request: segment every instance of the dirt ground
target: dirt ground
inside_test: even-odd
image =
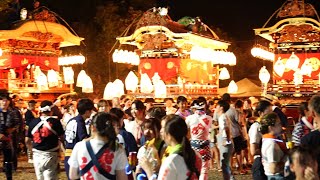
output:
[[[20,156],[18,160],[18,168],[16,172],[14,172],[13,176],[13,180],[36,180],[36,178],[33,166],[32,164],[27,163],[27,157],[25,156]],[[222,177],[222,173],[215,170],[210,170],[209,175],[209,179],[212,180],[218,180],[223,179]],[[61,171],[59,175],[59,180],[65,180],[67,179],[66,176],[63,163],[60,163]],[[248,175],[236,175],[236,179],[239,180],[247,180],[252,179],[251,174],[246,174]],[[4,173],[0,173],[0,180],[6,180],[5,175]],[[0,162],[2,162],[2,155],[0,158]]]

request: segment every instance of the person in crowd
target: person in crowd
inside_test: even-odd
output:
[[[69,120],[66,126],[65,135],[65,146],[66,148],[65,153],[65,157],[64,161],[65,169],[68,179],[69,179],[69,164],[67,163],[70,156],[75,145],[79,142],[89,137],[86,128],[85,124],[85,120],[90,117],[94,108],[94,104],[92,100],[84,98],[84,99],[79,100],[78,104],[77,105],[77,109],[79,114],[75,117]]]
[[[16,156],[15,150],[14,146],[16,138],[15,137],[16,133],[19,128],[21,119],[21,114],[13,109],[11,104],[12,104],[11,100],[9,96],[5,94],[1,94],[3,95],[0,95],[0,140],[2,144],[2,153],[4,157],[3,160],[3,171],[5,172],[7,180],[12,180],[12,172],[15,167],[14,162],[16,158],[13,156]]]
[[[190,114],[191,116],[191,113],[188,108],[188,103],[187,98],[186,98],[183,96],[178,96],[177,101],[178,110],[177,110],[175,114],[178,115],[184,119],[186,119]]]
[[[174,106],[174,100],[171,98],[165,98],[164,101],[166,109],[164,110],[166,110],[166,114],[168,115],[171,114],[175,114],[177,110]]]
[[[25,142],[27,145],[27,139],[28,129],[30,122],[34,119],[39,117],[38,114],[38,112],[36,110],[36,101],[34,100],[30,100],[28,103],[28,107],[26,112],[25,113],[25,126],[26,124],[25,130],[26,128],[25,135]],[[30,151],[27,147],[28,163],[33,163],[32,151]]]
[[[286,128],[288,124],[287,116],[280,110],[282,109],[275,104],[281,104],[278,102],[278,98],[269,94],[266,94],[265,96],[260,99],[268,101],[273,105],[272,108],[273,112],[277,113],[277,114],[279,117],[281,121],[281,123],[283,128]]]
[[[125,173],[125,168],[127,164],[127,157],[124,148],[116,142],[117,136],[115,130],[113,126],[113,118],[115,117],[110,114],[104,112],[100,112],[94,116],[93,121],[91,128],[92,135],[92,139],[86,141],[82,141],[76,144],[70,157],[68,161],[70,168],[69,175],[70,179],[97,179],[101,180],[108,179],[113,179],[124,180],[128,179]]]
[[[290,165],[290,169],[295,175],[295,179],[298,180],[319,180],[319,175],[317,174],[318,164],[315,158],[313,157],[317,156],[317,153],[316,153],[310,149],[301,147],[299,146],[295,146],[290,154],[291,160]]]
[[[264,169],[265,174],[268,179],[280,180],[284,179],[284,166],[287,159],[288,150],[284,141],[279,138],[282,132],[282,127],[280,119],[276,113],[270,113],[263,116],[260,121],[260,130],[263,136],[261,150],[262,162]]]
[[[146,112],[153,108],[154,106],[155,100],[152,98],[146,98],[144,102],[144,104],[146,108],[145,107],[146,111]]]
[[[310,112],[308,108],[308,102],[302,102],[299,107],[299,122],[295,124],[295,126],[292,132],[292,141],[294,144],[294,146],[300,146],[300,142],[302,137],[307,134],[314,130],[314,128],[312,124],[308,121],[308,119],[310,116]]]
[[[68,104],[66,104],[63,108],[64,110],[63,115],[63,119],[62,117],[61,122],[64,128],[65,128],[65,127],[69,120],[73,118],[74,116],[75,118],[75,108],[74,104],[70,103]]]
[[[41,113],[40,117],[31,121],[29,125],[27,141],[27,147],[31,150],[32,148],[33,156],[33,162],[37,179],[40,180],[44,179],[47,180],[58,180],[58,172],[59,168],[58,166],[59,160],[58,155],[60,147],[60,140],[63,140],[64,131],[61,122],[52,116],[51,108],[53,104],[51,101],[45,100],[40,103],[40,113]]]
[[[165,142],[167,145],[172,147],[169,153],[168,157],[165,158],[161,165],[160,170],[158,175],[154,173],[150,167],[151,164],[146,157],[140,159],[139,164],[145,171],[147,175],[148,179],[168,179],[172,180],[189,179],[197,179],[199,176],[199,172],[197,168],[196,161],[196,153],[192,150],[191,146],[187,137],[188,132],[188,128],[184,120],[180,116],[176,115],[172,115],[171,119],[165,123],[164,134],[163,132]]]
[[[146,118],[146,119],[151,118],[155,118],[161,120],[165,115],[166,117],[166,112],[163,108],[159,107],[155,107],[148,110],[150,111],[147,111]]]
[[[251,126],[248,133],[250,143],[250,153],[253,157],[254,161],[252,167],[252,173],[253,179],[258,180],[263,180],[267,179],[266,174],[265,176],[264,169],[262,163],[261,155],[262,135],[260,131],[260,121],[263,116],[267,114],[272,112],[272,105],[269,101],[261,100],[258,104],[255,110],[259,116],[256,120]]]
[[[121,105],[120,98],[116,97],[115,96],[112,100],[112,108],[121,108]]]
[[[224,180],[227,180],[234,179],[230,165],[231,155],[232,157],[233,146],[231,132],[231,123],[226,113],[229,109],[230,105],[227,101],[221,100],[217,103],[216,111],[215,111],[218,116],[219,132],[217,138],[218,142],[218,146],[220,153],[220,167],[221,165]]]
[[[146,111],[145,112],[145,107],[142,101],[138,100],[136,100],[132,103],[131,110],[131,114],[133,115],[134,119],[133,121],[129,121],[125,126],[126,130],[134,135],[135,138],[137,143],[138,147],[140,147],[145,144],[145,139],[143,135],[142,125],[145,119],[145,115]]]
[[[122,107],[123,111],[127,111],[126,110],[131,108],[132,103],[131,99],[127,98],[126,97],[123,101],[124,105],[123,103],[123,109]]]
[[[161,127],[160,120],[155,118],[150,118],[145,120],[143,124],[144,130],[144,135],[147,141],[146,141],[145,145],[140,148],[137,155],[138,161],[142,158],[144,157],[148,159],[151,163],[151,167],[153,171],[154,172],[158,174],[161,163],[161,159],[160,158],[162,155],[164,151],[164,146],[165,142],[161,139],[160,135],[160,131]],[[137,166],[137,170],[138,174],[142,171],[139,166]]]
[[[124,121],[124,113],[121,109],[117,108],[112,108],[111,110],[110,108],[110,113],[115,115],[117,118],[119,125],[119,133],[124,140],[124,147],[126,151],[127,157],[129,154],[129,152],[137,152],[138,150],[137,144],[133,135],[129,132],[125,130]]]
[[[190,132],[191,138],[191,145],[193,149],[197,151],[201,155],[202,159],[202,166],[201,170],[200,179],[208,179],[208,173],[210,162],[211,156],[209,134],[210,131],[212,126],[212,118],[205,113],[205,104],[202,100],[198,100],[193,106],[196,110],[194,114],[189,116],[185,120]]]
[[[301,146],[307,147],[311,148],[315,150],[315,152],[320,152],[320,133],[319,129],[317,129],[302,137],[301,142]],[[314,121],[316,121],[319,126],[320,122],[320,95],[315,95],[310,99],[308,107],[311,112],[312,118],[313,116]],[[317,161],[319,165],[320,163],[320,155],[318,154],[317,157]],[[320,175],[320,169],[318,165],[318,175]]]
[[[98,111],[99,112],[109,112],[112,107],[111,106],[109,102],[109,101],[102,99],[100,100],[99,101],[97,105]]]

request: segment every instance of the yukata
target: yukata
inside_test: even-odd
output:
[[[202,166],[200,176],[199,180],[200,179],[208,179],[208,173],[211,156],[209,136],[210,129],[212,125],[212,119],[210,116],[206,115],[204,111],[198,110],[194,113],[196,114],[191,115],[186,118],[186,123],[188,126],[190,130],[191,137],[191,141],[190,142],[193,149],[198,152],[201,156],[202,162]]]
[[[62,125],[60,121],[53,117],[47,116],[40,116],[40,118],[35,119],[30,122],[28,132],[28,137],[32,139],[33,143],[32,145],[33,147],[32,152],[33,150],[33,161],[36,175],[38,180],[54,180],[58,179],[58,166],[59,160],[58,156],[59,150],[59,137],[63,135],[64,131]]]

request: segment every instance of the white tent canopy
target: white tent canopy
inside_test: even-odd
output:
[[[236,83],[238,87],[238,92],[231,95],[234,97],[240,97],[261,96],[262,90],[262,88],[254,83],[253,81],[247,78],[245,78],[237,82]],[[228,92],[228,87],[224,87],[226,88],[219,88],[218,92],[221,97],[223,94]]]

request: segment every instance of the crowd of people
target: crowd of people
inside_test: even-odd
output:
[[[45,100],[39,103],[34,100],[29,101],[26,110],[19,106],[19,98],[11,98],[7,95],[0,95],[0,139],[3,157],[3,169],[8,180],[12,180],[12,173],[17,167],[17,153],[24,150],[20,144],[25,144],[29,164],[33,163],[37,179],[58,179],[61,156],[64,160],[64,167],[68,179],[122,179],[209,179],[209,169],[215,169],[221,173],[221,178],[226,180],[235,179],[236,174],[243,175],[251,171],[252,179],[259,179],[277,180],[286,179],[309,180],[318,180],[320,173],[318,165],[320,158],[320,133],[317,127],[320,122],[320,95],[315,95],[309,100],[300,104],[299,110],[300,116],[292,132],[289,130],[287,117],[270,95],[263,97],[259,100],[247,99],[240,99],[233,101],[230,95],[226,93],[219,99],[207,99],[202,97],[189,101],[185,96],[180,96],[175,100],[171,98],[164,99],[164,107],[154,105],[154,99],[148,98],[143,101],[125,96],[110,101],[106,100],[76,99],[71,96],[61,96],[53,101]]]

